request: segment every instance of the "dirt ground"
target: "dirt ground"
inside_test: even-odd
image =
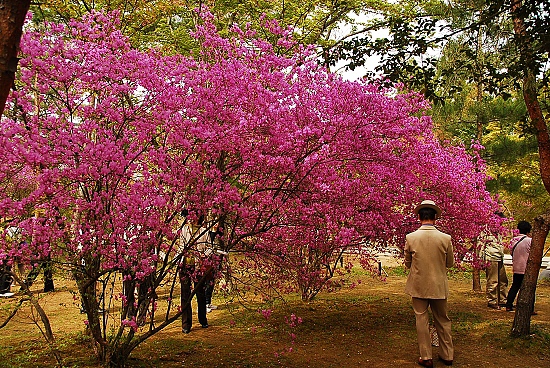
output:
[[[352,277],[360,281],[355,288],[348,288],[332,293],[320,294],[316,300],[306,303],[296,300],[275,306],[273,315],[267,320],[254,311],[249,311],[237,303],[223,300],[215,295],[215,301],[220,307],[208,314],[210,326],[207,330],[195,324],[190,334],[181,334],[181,324],[175,323],[138,347],[132,354],[128,367],[400,367],[415,367],[418,354],[413,313],[408,296],[403,294],[406,277],[400,268],[387,268],[389,275],[385,281],[360,272]],[[471,279],[467,273],[458,273],[451,276],[449,305],[455,346],[455,367],[550,367],[550,282],[540,282],[537,291],[536,309],[539,315],[532,317],[531,327],[532,335],[524,339],[511,339],[509,335],[514,313],[487,309],[484,294],[471,291]],[[66,367],[98,367],[90,348],[90,340],[84,333],[84,315],[79,313],[79,307],[74,298],[74,284],[69,280],[56,280],[56,292],[42,295],[41,303],[47,311]],[[33,367],[56,366],[55,361],[41,334],[31,309],[25,307],[0,332],[0,367]],[[0,302],[0,325],[8,312],[8,305],[13,304],[16,298],[2,298]],[[293,313],[303,319],[302,323],[292,329],[284,322]],[[443,363],[435,360],[433,365],[443,367]],[[437,347],[433,355],[437,359]]]

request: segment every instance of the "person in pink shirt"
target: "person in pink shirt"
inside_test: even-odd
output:
[[[508,294],[506,306],[506,311],[513,311],[514,309],[513,304],[517,294],[521,288],[529,255],[532,240],[530,236],[531,228],[530,222],[525,221],[520,221],[517,227],[520,233],[520,234],[512,239],[511,244],[511,251],[513,266],[513,281]],[[534,304],[532,307],[532,312],[534,315]]]

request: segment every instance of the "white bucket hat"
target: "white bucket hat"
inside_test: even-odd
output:
[[[436,218],[439,218],[441,215],[441,209],[436,205],[434,201],[430,200],[425,200],[423,201],[422,201],[420,205],[419,205],[414,209],[414,213],[418,215],[419,210],[423,208],[431,208],[435,210],[436,212]]]

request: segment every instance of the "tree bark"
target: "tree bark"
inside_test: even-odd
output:
[[[532,63],[533,57],[532,46],[526,30],[522,13],[519,11],[522,3],[522,0],[512,0],[512,17],[514,25],[514,32],[524,67],[523,88],[523,96],[528,112],[530,118],[536,131],[536,135],[538,143],[540,170],[542,180],[546,190],[550,193],[550,137],[547,126],[538,98],[538,91],[536,77],[535,73],[532,68]]]
[[[523,95],[529,116],[536,130],[539,152],[539,167],[542,180],[546,189],[550,194],[550,136],[548,132],[548,128],[539,103],[536,76],[533,70],[533,48],[524,23],[524,15],[521,11],[522,0],[511,0],[511,12],[515,37],[524,67],[523,86]],[[511,334],[515,336],[527,336],[530,332],[530,326],[531,306],[535,296],[537,282],[545,241],[549,231],[550,213],[535,218],[534,224],[532,244],[523,283],[518,298],[516,311]]]
[[[17,56],[25,18],[30,6],[31,0],[0,0],[0,117],[3,113],[6,102],[15,79],[15,75],[17,68],[18,60]]]
[[[476,68],[478,75],[476,75],[477,96],[476,97],[477,106],[476,119],[476,138],[481,145],[482,143],[483,134],[484,126],[484,120],[481,111],[481,105],[483,101],[483,88],[484,90],[483,81],[481,75],[481,71],[483,63],[482,29],[481,25],[478,30],[478,35],[477,39],[476,52],[477,58],[476,63],[478,67]]]
[[[12,273],[12,278],[13,276],[15,282],[23,288],[25,297],[21,298],[19,304],[14,311],[14,313],[19,309],[23,301],[29,301],[34,308],[38,314],[42,323],[43,330],[35,319],[35,322],[42,334],[51,348],[51,351],[56,359],[59,365],[63,364],[62,363],[62,359],[59,350],[55,346],[56,341],[51,326],[49,319],[45,311],[41,306],[38,299],[35,296],[29,289],[28,287],[22,279],[20,279],[16,273]],[[14,314],[9,317],[8,321],[12,318]]]
[[[532,243],[524,279],[518,297],[516,305],[517,306],[512,328],[511,335],[515,337],[530,335],[530,319],[532,310],[531,307],[534,303],[537,282],[543,253],[544,244],[550,230],[550,211],[542,216],[538,216],[534,221],[532,235]]]
[[[472,285],[473,291],[478,292],[482,292],[481,283],[480,269],[476,268],[475,267],[472,271]]]
[[[483,58],[484,59],[482,42],[483,28],[480,26],[478,30],[476,48],[476,75],[475,77],[477,90],[476,95],[477,110],[476,113],[476,138],[479,144],[482,144],[484,127],[484,119],[481,112],[481,108],[483,101],[483,97],[484,87],[482,77]],[[474,292],[482,292],[480,270],[479,268],[473,268],[472,273],[472,288]],[[479,249],[477,252],[479,257]],[[480,244],[476,241],[478,245]]]
[[[530,117],[536,130],[537,139],[539,151],[539,161],[541,177],[546,190],[550,193],[550,138],[547,125],[538,98],[538,89],[536,83],[536,78],[532,70],[527,70],[523,82],[523,94],[527,109]]]

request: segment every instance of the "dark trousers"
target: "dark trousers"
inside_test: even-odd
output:
[[[508,293],[506,307],[508,308],[512,308],[516,297],[522,285],[523,280],[524,278],[524,274],[518,274],[514,273],[513,276],[513,281]],[[531,307],[531,311],[535,310],[534,309],[534,302],[533,300],[533,304]]]
[[[205,297],[206,305],[210,305],[211,304],[214,287],[215,280],[209,280],[211,281],[207,282],[205,289]]]
[[[33,266],[33,267],[29,274],[27,275],[26,280],[27,287],[29,287],[33,284],[42,268],[44,271],[44,292],[54,291],[53,275],[52,270],[52,261],[49,259],[39,262],[37,266]]]
[[[191,296],[192,292],[191,283],[191,275],[194,270],[194,266],[183,266],[180,270],[180,277],[181,291],[180,302],[183,308],[182,321],[182,329],[186,330],[190,330],[192,326],[192,315]],[[207,285],[208,281],[202,283],[202,285],[199,284],[200,279],[193,283],[193,286],[196,292],[195,294],[197,298],[198,310],[197,312],[198,316],[198,320],[201,325],[208,325],[206,314],[206,307],[205,286]],[[187,307],[183,307],[187,303]]]
[[[11,269],[9,266],[5,265],[0,265],[0,294],[2,293],[6,293],[10,292],[10,290],[13,279],[10,273]]]

